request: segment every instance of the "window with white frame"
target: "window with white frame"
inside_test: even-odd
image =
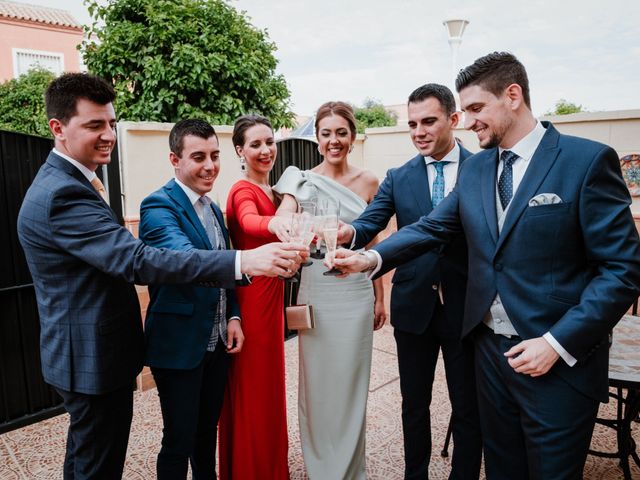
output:
[[[13,48],[14,77],[16,78],[23,74],[27,73],[30,69],[39,68],[45,69],[50,71],[56,75],[60,75],[64,69],[64,54],[57,52],[51,52],[34,50],[20,49]]]

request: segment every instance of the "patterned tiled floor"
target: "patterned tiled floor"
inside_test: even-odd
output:
[[[367,446],[367,472],[370,479],[390,480],[403,478],[403,451],[401,438],[400,403],[395,346],[390,326],[375,334],[373,364],[368,411]],[[19,430],[0,435],[0,480],[29,480],[60,479],[68,419],[63,415]],[[161,419],[156,391],[136,392],[134,418],[124,477],[128,480],[149,480],[155,477],[155,459],[161,439]],[[449,459],[440,456],[450,412],[441,362],[438,366],[432,406],[434,451],[431,458],[430,479],[447,479],[450,467]],[[297,340],[286,341],[288,415],[290,442],[290,470],[292,479],[306,479],[299,443],[296,402],[297,362]],[[619,479],[623,476],[616,461],[588,456],[584,474],[585,479]],[[615,438],[611,432],[597,426],[592,444],[592,448],[611,451],[615,445]],[[600,416],[612,416],[614,403],[602,407]],[[640,425],[635,425],[634,438],[640,443]],[[634,466],[632,473],[635,478],[640,478],[640,470]]]

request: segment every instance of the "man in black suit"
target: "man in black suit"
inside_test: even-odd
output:
[[[147,247],[120,225],[104,198],[104,188],[94,171],[101,165],[108,164],[115,141],[116,118],[112,103],[115,98],[114,88],[99,77],[75,73],[62,75],[49,85],[45,97],[49,126],[55,139],[55,146],[27,192],[18,217],[18,233],[33,279],[41,326],[41,358],[44,379],[61,395],[70,418],[64,472],[64,479],[117,479],[122,475],[132,415],[133,383],[143,364],[143,335],[138,298],[133,284],[208,282],[212,287],[233,288],[243,275],[291,275],[301,257],[293,250],[306,250],[290,244],[271,244],[259,249],[239,253],[231,250],[204,250],[174,251]]]
[[[431,451],[430,406],[435,369],[440,349],[443,356],[452,410],[452,430],[454,442],[451,479],[478,479],[482,447],[476,399],[472,349],[470,343],[461,340],[463,309],[467,278],[467,248],[463,236],[459,236],[451,245],[441,251],[424,253],[410,263],[398,267],[393,278],[391,297],[391,319],[397,346],[401,390],[406,479],[427,479]],[[453,131],[458,122],[454,96],[447,87],[436,84],[426,84],[412,92],[408,100],[408,122],[411,138],[419,154],[400,167],[389,170],[373,201],[350,228],[341,228],[341,243],[353,242],[356,249],[365,246],[385,227],[392,216],[396,215],[398,228],[411,224],[430,212],[455,186],[459,168],[471,153],[455,142]]]

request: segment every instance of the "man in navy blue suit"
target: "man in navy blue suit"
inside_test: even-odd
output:
[[[153,284],[149,286],[150,298],[145,324],[146,349],[145,364],[150,366],[157,386],[164,422],[162,445],[157,462],[157,479],[186,479],[189,460],[194,478],[215,478],[215,460],[217,428],[227,378],[228,354],[240,353],[244,339],[234,290],[201,287],[196,285]],[[208,197],[220,169],[220,150],[217,136],[212,126],[203,120],[187,119],[175,124],[169,135],[170,161],[175,171],[175,177],[141,203],[140,239],[148,245],[175,250],[228,250],[230,246],[222,212]]]
[[[305,248],[299,245],[274,243],[257,249],[240,252],[228,250],[202,250],[176,251],[147,247],[120,225],[106,201],[105,188],[94,173],[98,167],[109,163],[115,143],[116,118],[112,103],[116,96],[113,86],[93,75],[75,73],[62,75],[50,84],[45,94],[46,109],[55,146],[28,189],[18,217],[18,233],[33,280],[40,319],[41,362],[44,379],[59,393],[70,416],[64,471],[64,479],[116,479],[122,476],[132,415],[134,380],[142,368],[144,347],[140,308],[134,284],[207,282],[210,287],[232,289],[244,275],[290,275],[296,270]]]
[[[335,264],[345,272],[372,269],[376,275],[449,242],[463,231],[469,248],[469,275],[462,333],[474,339],[477,388],[484,446],[487,479],[581,479],[600,400],[608,401],[608,334],[638,295],[640,283],[640,252],[638,236],[629,208],[631,198],[621,175],[618,156],[612,148],[593,141],[559,134],[550,123],[537,121],[531,111],[528,80],[524,67],[512,54],[495,52],[479,59],[459,73],[456,83],[465,117],[465,127],[476,132],[483,151],[464,162],[455,190],[431,213],[375,247],[376,251],[359,256],[343,250]]]
[[[452,410],[452,431],[454,440],[451,479],[478,479],[480,471],[482,448],[475,387],[472,344],[461,339],[467,276],[467,247],[462,234],[453,243],[439,252],[427,252],[415,258],[413,262],[399,266],[394,275],[391,296],[391,320],[397,347],[402,405],[405,465],[405,479],[427,479],[431,452],[430,404],[435,370],[440,350],[442,350]],[[356,248],[364,247],[387,225],[392,216],[396,215],[398,229],[410,225],[431,212],[455,186],[459,169],[471,154],[454,140],[453,130],[458,122],[454,96],[447,87],[436,84],[426,84],[413,91],[408,99],[408,123],[411,139],[419,154],[400,167],[389,170],[373,201],[351,226],[341,227],[341,243],[351,243]]]

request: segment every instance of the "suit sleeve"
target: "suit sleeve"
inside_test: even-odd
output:
[[[249,189],[239,188],[233,192],[231,202],[232,207],[235,213],[240,229],[245,233],[254,237],[261,238],[270,239],[274,236],[268,229],[268,225],[273,216],[263,216],[259,214],[257,206],[257,200],[254,193]]]
[[[49,199],[48,212],[49,226],[53,240],[59,248],[71,254],[97,269],[110,276],[120,278],[128,282],[141,284],[156,283],[189,283],[199,281],[209,281],[220,287],[231,288],[235,287],[234,268],[235,251],[206,251],[202,250],[176,251],[146,246],[143,242],[133,237],[129,231],[114,221],[109,210],[98,198],[85,188],[69,186],[58,190]]]
[[[605,146],[595,156],[587,172],[581,188],[579,202],[579,215],[587,262],[596,273],[583,291],[579,303],[568,311],[550,330],[554,338],[573,356],[579,361],[585,359],[598,344],[606,340],[608,333],[624,314],[638,295],[640,282],[640,253],[638,235],[629,209],[630,197],[621,175],[618,157],[614,150]]]
[[[376,278],[394,268],[407,262],[428,251],[436,250],[449,243],[462,233],[462,229],[458,209],[459,196],[458,191],[459,181],[453,191],[428,215],[421,217],[417,222],[404,227],[384,241],[375,246],[375,250],[382,256],[382,268],[376,273]]]
[[[234,317],[242,318],[240,308],[238,303],[236,294],[235,290],[227,289],[227,319]]]
[[[355,230],[355,242],[353,248],[357,249],[362,248],[371,242],[380,231],[384,230],[392,216],[395,214],[395,204],[393,194],[393,170],[389,170],[385,178],[379,187],[377,192],[373,200],[364,211],[352,224]]]

